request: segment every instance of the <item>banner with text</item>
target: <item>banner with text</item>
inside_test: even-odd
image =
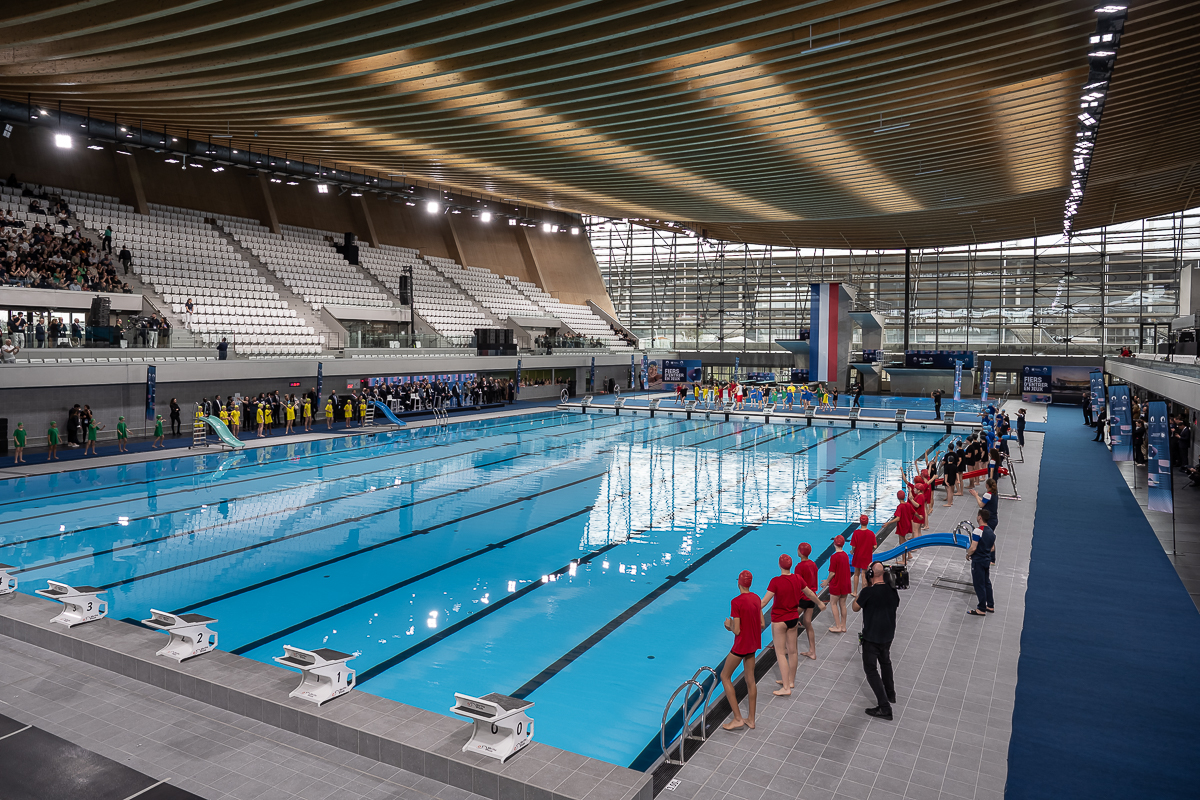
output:
[[[155,410],[156,398],[156,367],[150,364],[147,368],[146,397],[146,404],[145,415],[147,420],[155,420],[156,414]]]
[[[1168,412],[1166,403],[1161,401],[1153,401],[1148,404],[1147,476],[1148,484],[1148,509],[1173,514],[1173,485],[1169,438],[1170,434]]]
[[[981,401],[986,403],[988,398],[988,394],[991,375],[991,361],[985,361],[982,375],[981,396]]]
[[[1110,442],[1113,461],[1133,461],[1132,444],[1132,429],[1130,395],[1129,387],[1122,385],[1110,387],[1109,398],[1112,420],[1110,428]]]
[[[963,361],[957,360],[955,363],[955,370],[954,393],[953,398],[956,402],[961,400],[962,371],[963,371]]]
[[[1094,414],[1098,415],[1102,409],[1104,404],[1105,394],[1103,372],[1102,370],[1097,369],[1091,371],[1089,376],[1090,380],[1090,391]]]

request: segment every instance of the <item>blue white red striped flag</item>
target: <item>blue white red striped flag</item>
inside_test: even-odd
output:
[[[833,382],[838,381],[839,324],[839,303],[840,283],[813,283],[811,287],[809,358],[810,381]]]

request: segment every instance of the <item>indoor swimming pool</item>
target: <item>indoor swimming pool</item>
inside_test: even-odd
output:
[[[753,590],[761,594],[777,569],[778,555],[807,540],[823,570],[833,539],[866,512],[876,528],[893,514],[902,465],[946,439],[942,434],[565,413],[554,411],[428,428],[186,457],[0,482],[0,561],[18,566],[22,593],[45,587],[47,579],[105,588],[114,618],[138,620],[157,610],[198,612],[219,619],[220,648],[268,663],[287,645],[354,652],[360,690],[446,715],[457,691],[478,696],[493,692],[529,698],[541,742],[613,763],[645,767],[656,755],[664,702],[700,665],[719,666],[733,639],[723,626],[740,569],[754,572]]]

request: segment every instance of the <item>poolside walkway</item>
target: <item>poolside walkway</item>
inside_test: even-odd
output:
[[[758,800],[780,798],[808,800],[1000,800],[1004,795],[1011,724],[1042,446],[1041,434],[1028,434],[1023,463],[1017,465],[1022,501],[1002,501],[998,549],[1000,559],[992,574],[997,603],[997,614],[981,620],[965,614],[976,602],[969,589],[970,571],[960,548],[931,548],[918,551],[910,570],[911,588],[902,592],[893,654],[898,699],[892,722],[876,721],[863,713],[876,703],[863,674],[857,639],[862,614],[851,614],[848,634],[827,633],[833,619],[828,611],[816,618],[818,661],[801,664],[793,696],[774,697],[776,670],[759,682],[758,726],[754,731],[732,733],[716,730],[676,777],[681,783],[661,796],[689,800]],[[931,531],[947,531],[975,512],[971,495],[956,499],[953,509],[942,508],[939,490]],[[942,589],[932,586],[938,578],[967,583]],[[890,537],[882,547],[895,546]]]

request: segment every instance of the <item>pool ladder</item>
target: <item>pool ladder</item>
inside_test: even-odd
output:
[[[703,741],[707,740],[707,716],[712,695],[720,683],[719,675],[712,667],[701,666],[690,679],[684,682],[674,691],[664,709],[660,730],[660,745],[666,759],[666,764],[682,765],[686,762],[685,741],[689,739]],[[670,757],[666,740],[666,727],[672,705],[679,693],[684,692],[681,733],[679,737],[679,759],[675,760]],[[689,719],[699,708],[703,708],[700,721],[702,735],[696,736],[689,734]],[[697,678],[704,672],[711,673],[713,680],[707,694]],[[697,705],[689,705],[695,687]]]

